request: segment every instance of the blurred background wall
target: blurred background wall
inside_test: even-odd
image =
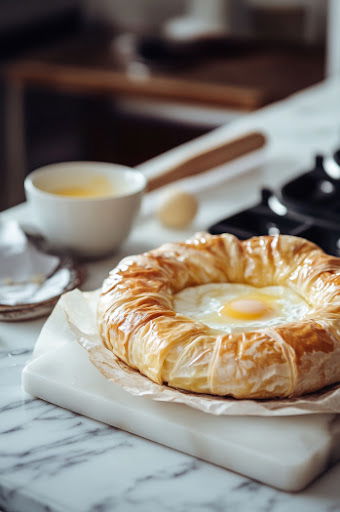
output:
[[[122,28],[135,30],[148,29],[156,29],[161,24],[171,17],[180,15],[183,11],[186,0],[174,0],[168,1],[160,0],[156,1],[144,0],[113,0],[85,0],[84,5],[84,14],[87,19],[92,20],[102,20],[106,21],[111,20]]]
[[[326,69],[327,11],[328,2],[322,0],[161,0],[0,0],[0,173],[1,178],[0,210],[22,200],[22,176],[38,166],[56,161],[85,159],[113,161],[133,166],[151,157],[273,101],[277,100],[324,78]],[[80,81],[86,68],[88,84],[99,72],[112,70],[125,86],[109,91],[106,78],[105,95],[99,87],[84,90]],[[66,82],[72,72],[78,87],[61,87],[51,66],[57,63],[59,76],[64,72]],[[193,98],[188,91],[181,95],[181,88],[172,96],[177,80],[179,84],[192,84]],[[123,33],[131,39],[122,38],[124,63],[118,58],[116,41]],[[9,197],[8,182],[17,181],[18,193]],[[32,79],[32,61],[39,64],[40,78]],[[245,98],[252,94],[252,103],[242,105],[239,98]],[[201,98],[194,91],[202,85],[207,86]],[[136,80],[144,84],[142,94],[136,87]],[[170,84],[164,96],[160,92],[164,83]],[[223,86],[230,100],[223,99]],[[131,43],[135,54],[131,58]],[[162,84],[158,91],[154,83]]]

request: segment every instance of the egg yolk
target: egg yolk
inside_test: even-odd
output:
[[[264,295],[246,296],[234,299],[225,304],[219,309],[218,314],[223,317],[230,317],[239,320],[255,320],[263,318],[272,314],[275,308],[273,308],[271,303],[275,300],[274,298],[263,294]]]

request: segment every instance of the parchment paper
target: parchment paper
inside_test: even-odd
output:
[[[269,416],[285,416],[306,414],[329,413],[340,413],[340,383],[316,393],[310,394],[300,398],[269,400],[238,400],[232,398],[198,394],[182,391],[163,385],[156,384],[135,370],[130,368],[102,345],[98,332],[96,322],[96,304],[99,292],[82,293],[78,290],[73,290],[62,297],[59,302],[65,313],[65,320],[68,324],[70,337],[77,340],[88,352],[90,360],[106,378],[122,387],[126,391],[135,396],[146,397],[158,401],[180,403],[213,415],[246,415]],[[65,332],[65,326],[60,325],[60,329]]]

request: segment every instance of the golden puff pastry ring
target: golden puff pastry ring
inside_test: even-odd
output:
[[[98,323],[103,344],[128,365],[159,384],[165,384],[188,391],[240,398],[270,398],[296,396],[315,391],[340,380],[340,259],[326,254],[313,243],[298,237],[281,235],[256,237],[242,241],[229,234],[215,236],[199,232],[191,239],[181,243],[170,243],[140,255],[124,258],[104,282],[98,306]],[[174,295],[185,288],[209,283],[239,283],[260,287],[276,285],[286,286],[300,295],[310,306],[308,313],[301,320],[247,332],[218,333],[206,325],[174,311]]]

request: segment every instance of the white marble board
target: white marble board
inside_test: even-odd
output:
[[[134,397],[115,384],[106,380],[89,361],[85,350],[66,335],[67,325],[65,318],[65,331],[59,329],[64,312],[61,306],[57,306],[43,328],[37,343],[36,357],[25,367],[23,374],[23,387],[29,394],[78,413],[103,422],[250,477],[256,480],[287,491],[300,491],[333,463],[340,459],[340,417],[326,414],[288,417],[257,417],[215,416],[198,411],[184,405],[157,402],[147,398]]]

